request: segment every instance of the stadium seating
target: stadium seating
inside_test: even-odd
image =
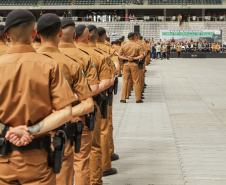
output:
[[[39,0],[1,0],[0,2],[0,6],[32,6],[37,5],[38,1]]]
[[[143,5],[143,0],[123,0],[123,4],[126,5]]]
[[[72,5],[72,0],[43,0],[42,5]]]
[[[181,5],[185,4],[190,5],[214,5],[212,4],[218,5],[222,4],[222,0],[148,0],[148,4],[151,5]]]
[[[77,5],[94,5],[95,4],[95,0],[76,0],[74,4]]]
[[[121,5],[122,4],[122,0],[101,0],[100,3],[102,5]]]

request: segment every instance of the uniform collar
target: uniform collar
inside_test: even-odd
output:
[[[34,48],[30,45],[18,45],[14,46],[12,45],[6,52],[6,54],[19,53],[35,52],[36,52]]]
[[[89,47],[87,43],[83,43],[79,42],[81,43],[76,43],[76,46],[79,47]]]
[[[0,45],[6,45],[6,43],[5,43],[1,41],[0,40]]]
[[[96,47],[96,44],[92,42],[91,42],[87,45],[90,47]]]
[[[39,53],[60,53],[59,49],[55,47],[49,46],[42,46],[36,51]]]
[[[70,43],[59,43],[58,47],[61,48],[76,48],[76,46],[74,44]]]
[[[98,44],[105,44],[105,43],[101,41],[97,41]]]

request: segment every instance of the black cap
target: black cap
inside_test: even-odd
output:
[[[128,38],[135,35],[134,32],[130,32],[128,35]]]
[[[64,28],[68,26],[75,26],[75,24],[73,20],[68,18],[65,18],[61,20],[61,24],[62,28]]]
[[[86,28],[87,28],[86,25],[82,24],[79,25],[75,27],[76,34],[76,38],[77,38],[82,35]]]
[[[93,29],[97,29],[98,28],[94,25],[88,25],[87,27],[89,30],[90,33]]]
[[[10,27],[21,24],[22,23],[30,21],[35,21],[36,19],[35,17],[30,11],[21,9],[16,9],[18,10],[14,10],[9,13],[6,19],[4,31],[6,32]]]
[[[105,34],[106,34],[106,30],[102,27],[98,27],[98,35],[101,36]]]
[[[38,33],[47,28],[57,23],[61,23],[61,22],[59,18],[56,14],[48,13],[47,14],[43,14],[39,19],[37,22],[37,31]]]
[[[4,25],[0,25],[0,31],[4,31]]]

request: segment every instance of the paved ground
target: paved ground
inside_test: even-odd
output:
[[[114,176],[104,178],[104,185],[226,185],[226,79],[226,59],[170,59],[172,60],[154,61],[146,68],[148,69],[146,81],[148,87],[145,93],[145,104],[135,104],[134,93],[129,101],[125,104],[119,103],[120,95],[115,96],[114,111],[115,143],[116,151],[120,156],[120,160],[113,163],[113,166],[118,169],[118,174]],[[120,86],[119,92],[121,92],[122,86],[122,78],[120,78]]]

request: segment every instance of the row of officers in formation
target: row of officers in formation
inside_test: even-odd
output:
[[[94,25],[79,25],[75,27],[75,23],[70,19],[60,20],[56,14],[43,14],[39,19],[35,30],[36,19],[31,12],[18,9],[9,13],[6,20],[5,25],[0,25],[0,77],[0,185],[73,185],[103,185],[102,177],[115,174],[117,170],[113,168],[111,162],[120,158],[114,151],[112,116],[113,95],[117,94],[118,79],[116,75],[120,76],[123,69],[123,88],[121,102],[125,104],[134,86],[136,103],[142,103],[144,98],[143,94],[145,87],[145,67],[150,61],[150,55],[148,45],[140,39],[140,34],[128,33],[128,42],[123,41],[112,46],[106,40],[106,31],[103,27],[98,28]],[[10,47],[6,43],[6,38],[10,38]]]

